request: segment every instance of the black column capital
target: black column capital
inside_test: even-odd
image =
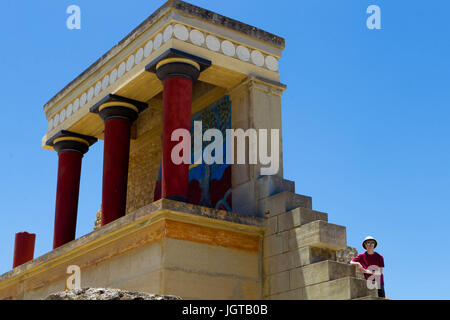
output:
[[[97,138],[76,133],[65,130],[61,130],[52,137],[46,141],[46,145],[53,147],[57,151],[58,155],[63,152],[75,152],[85,154],[88,150],[90,146],[97,142]]]
[[[168,78],[173,77],[184,77],[194,81],[199,77],[200,73],[211,65],[210,61],[188,53],[175,49],[171,48],[147,65],[145,69],[149,72],[156,73],[159,79],[163,81]]]
[[[112,119],[124,119],[130,121],[132,124],[137,118],[139,113],[149,106],[145,103],[113,94],[109,94],[106,96],[97,103],[90,108],[90,113],[98,113],[101,118],[105,121]]]

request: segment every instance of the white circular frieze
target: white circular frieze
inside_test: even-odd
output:
[[[49,132],[52,128],[53,130],[53,119],[50,119],[48,123],[48,130]]]
[[[53,125],[55,129],[58,125],[59,123],[59,114],[55,114],[57,115],[53,118]]]
[[[209,49],[213,51],[218,51],[220,48],[220,42],[215,36],[209,35],[206,38],[206,44]]]
[[[87,97],[87,101],[91,101],[94,95],[94,89],[92,86],[88,91]]]
[[[126,66],[125,63],[126,62],[122,62],[119,67],[118,70],[118,78],[120,78],[124,75]]]
[[[135,56],[135,64],[137,65],[142,61],[143,57],[143,48],[140,48],[137,52]]]
[[[73,107],[73,104],[71,104],[67,107],[66,112],[66,116],[67,118],[71,116],[70,115],[72,114]]]
[[[102,83],[102,90],[104,90],[108,87],[109,83],[109,75],[106,75],[103,80]]]
[[[265,63],[268,69],[272,71],[277,71],[279,67],[278,65],[278,61],[272,56],[267,56],[265,60]]]
[[[117,69],[114,69],[111,73],[109,79],[110,85],[114,84],[115,80],[116,82],[117,76],[118,74]]]
[[[128,58],[126,66],[126,70],[127,72],[131,70],[134,65],[134,55],[132,55]]]
[[[163,38],[165,44],[170,38],[171,38],[173,33],[173,29],[172,25],[169,25],[164,31]]]
[[[60,113],[60,123],[62,123],[65,119],[66,115],[66,111],[64,108]]]
[[[148,57],[152,51],[153,47],[153,41],[151,40],[148,42],[147,43],[144,48],[144,57]]]
[[[86,93],[83,93],[80,99],[80,107],[83,107],[85,105],[87,97]]]
[[[160,45],[161,47],[162,41],[162,37],[163,37],[161,33],[160,33],[155,37],[154,42],[154,48],[155,50],[159,49]]]
[[[223,53],[228,56],[234,56],[235,54],[235,46],[230,41],[226,40],[222,42],[221,47]]]
[[[253,50],[251,54],[251,58],[254,64],[258,66],[263,66],[265,60],[263,54],[260,52],[256,50]]]
[[[78,98],[74,101],[73,106],[73,112],[75,113],[79,108],[79,104],[80,102]]]
[[[190,35],[190,39],[192,43],[198,46],[202,46],[205,41],[205,38],[202,32],[199,31],[194,29],[195,30],[191,30]]]
[[[184,26],[180,24],[176,24],[174,27],[174,34],[176,38],[180,40],[185,41],[188,39],[189,35],[188,29]]]
[[[100,81],[96,83],[95,88],[94,95],[96,96],[101,92],[102,86],[102,82]]]
[[[236,50],[238,58],[243,61],[249,61],[250,57],[250,53],[248,49],[246,47],[242,46],[238,46]]]

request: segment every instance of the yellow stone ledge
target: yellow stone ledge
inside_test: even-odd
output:
[[[47,283],[54,277],[62,277],[68,264],[78,264],[82,269],[121,254],[127,251],[165,238],[169,238],[202,243],[241,250],[257,252],[262,250],[262,240],[264,233],[264,219],[173,201],[165,199],[161,199],[73,241],[22,265],[0,276],[0,298],[12,287],[19,287],[24,281],[28,284],[26,290],[31,290],[35,287],[40,287],[43,280]],[[30,288],[28,283],[34,283]]]

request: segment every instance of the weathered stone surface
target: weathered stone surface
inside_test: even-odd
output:
[[[324,261],[298,268],[290,270],[290,289],[295,289],[324,282],[330,281],[346,277],[356,277],[356,271],[354,267],[346,264],[328,260]]]
[[[306,300],[345,300],[371,296],[377,297],[377,290],[375,289],[370,290],[367,287],[366,281],[357,278],[351,277],[347,277],[339,279],[325,282],[305,287]]]
[[[278,219],[278,231],[280,232],[292,229],[294,228],[317,220],[328,221],[328,215],[325,213],[305,208],[300,207],[275,217]]]
[[[329,223],[321,220],[317,220],[284,232],[289,232],[289,249],[300,248],[306,246],[310,246],[335,250],[343,249],[347,247],[346,242],[346,227]]]
[[[347,247],[347,248],[341,250],[337,250],[336,253],[336,260],[337,262],[348,263],[355,257],[358,255],[358,250],[357,252],[356,248],[351,247]]]
[[[59,292],[47,296],[44,300],[181,300],[181,298],[176,296],[168,295],[151,294],[140,292],[134,292],[117,289],[105,288],[84,288],[80,289],[76,289]]]
[[[279,193],[259,200],[257,210],[258,216],[262,216],[266,215],[270,217],[274,215],[281,214],[299,207],[305,208],[312,209],[312,198],[307,196],[297,194],[288,191],[284,191]]]
[[[264,198],[272,196],[281,192],[287,191],[290,192],[295,193],[295,184],[294,182],[275,175],[268,176],[262,176],[256,180],[256,192],[258,200]]]

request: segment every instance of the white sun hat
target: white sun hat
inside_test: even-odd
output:
[[[374,248],[378,247],[377,246],[377,242],[375,238],[371,236],[367,236],[364,240],[362,244],[362,247],[367,250],[365,246],[365,242],[369,240],[371,240],[375,242]]]

